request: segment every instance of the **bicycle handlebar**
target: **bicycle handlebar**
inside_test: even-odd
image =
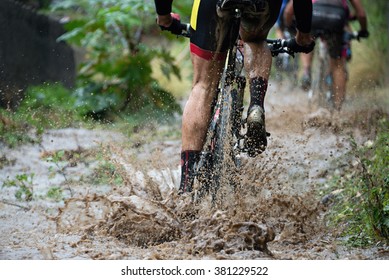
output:
[[[293,40],[291,39],[266,39],[267,43],[270,49],[271,53],[273,57],[279,55],[277,54],[286,53],[291,56],[294,57],[295,51],[293,51],[290,47],[290,40]]]
[[[185,24],[182,23],[180,24],[181,28],[181,34],[178,35],[183,36],[189,38],[190,38],[190,25],[189,23],[185,23]]]
[[[181,23],[180,19],[174,18],[173,17],[171,25],[169,27],[165,27],[160,25],[159,26],[162,31],[169,31],[173,34],[179,36],[189,37],[190,35],[190,25],[187,23]]]
[[[299,45],[296,41],[294,37],[290,39],[267,39],[267,42],[273,57],[281,53],[286,53],[293,57],[295,53],[299,53],[300,52],[304,53],[308,53],[312,51],[315,45],[315,44],[314,40],[309,46],[303,46]]]
[[[304,47],[300,46],[296,43],[294,38],[290,39],[268,39],[266,40],[271,52],[272,56],[277,56],[277,55],[282,53],[286,53],[294,58],[294,54],[298,52],[308,52],[313,49],[314,43],[313,45],[308,47]],[[179,23],[179,30],[176,29],[174,33],[172,34],[189,38],[190,36],[190,24],[188,23]]]

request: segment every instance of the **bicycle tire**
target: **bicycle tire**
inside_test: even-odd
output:
[[[330,67],[329,62],[330,58],[328,50],[328,46],[324,45],[327,43],[321,43],[324,44],[320,51],[321,51],[320,57],[319,74],[320,72],[319,81],[319,94],[318,105],[323,108],[329,108],[331,107],[332,95],[332,87],[331,83],[328,82],[328,75],[331,75]]]
[[[200,185],[197,192],[197,198],[201,198],[210,193],[214,202],[217,192],[223,185],[231,182],[232,167],[235,165],[235,154],[233,150],[235,137],[234,132],[237,111],[235,109],[234,93],[235,95],[238,90],[229,88],[221,92],[219,103],[215,106],[214,113],[214,117],[218,119],[215,124],[210,123],[206,144],[200,157],[196,179]]]
[[[318,100],[317,100],[319,108],[320,107],[327,107],[326,92],[325,78],[326,74],[327,64],[324,59],[321,59],[320,57],[320,61],[318,69]]]
[[[331,86],[327,85],[326,80],[328,73],[330,73],[329,68],[329,57],[327,47],[319,45],[320,46],[314,55],[317,57],[316,62],[318,64],[313,67],[314,71],[313,73],[312,88],[308,94],[310,107],[314,106],[318,108],[329,108],[331,105]]]
[[[216,129],[216,136],[214,152],[214,167],[215,192],[224,184],[229,184],[231,181],[231,172],[235,166],[235,156],[233,148],[234,146],[234,133],[233,133],[235,117],[234,103],[235,101],[233,97],[236,93],[236,89],[228,88],[222,96],[221,104],[220,109],[219,124]]]
[[[239,30],[239,18],[234,18],[235,22],[232,24],[227,36],[230,42],[230,47],[224,70],[220,80],[218,91],[212,107],[212,118],[207,133],[206,141],[199,161],[199,165],[196,177],[198,182],[200,183],[200,187],[197,192],[197,197],[200,198],[210,192],[214,201],[218,190],[226,180],[226,176],[232,170],[228,170],[226,162],[230,162],[233,158],[233,146],[232,137],[234,130],[232,125],[236,125],[236,100],[233,100],[233,94],[236,93],[231,85],[237,82],[237,75],[234,73],[235,69],[237,47],[235,43],[238,38]]]

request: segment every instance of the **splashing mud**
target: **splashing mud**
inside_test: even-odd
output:
[[[275,259],[384,259],[389,257],[387,249],[379,247],[351,250],[339,244],[336,231],[326,226],[324,217],[327,209],[318,194],[329,174],[339,172],[353,160],[347,155],[350,148],[350,136],[362,143],[374,134],[374,128],[370,126],[375,120],[388,113],[380,109],[359,111],[349,107],[336,117],[325,110],[310,111],[304,93],[298,91],[288,92],[289,85],[270,87],[267,103],[267,128],[271,134],[267,150],[256,158],[242,158],[242,168],[231,174],[235,183],[226,182],[214,201],[208,196],[194,203],[192,195],[178,196],[176,192],[179,178],[178,156],[180,148],[180,140],[160,141],[135,145],[128,144],[125,137],[109,132],[74,130],[51,131],[44,135],[40,146],[28,145],[17,151],[3,147],[0,156],[2,163],[0,171],[0,181],[4,183],[19,174],[34,174],[34,180],[31,184],[35,198],[28,202],[15,200],[14,194],[18,186],[0,188],[2,199],[0,203],[0,259]],[[49,199],[47,193],[54,185],[62,188],[62,198],[58,200]],[[60,150],[66,151],[58,162],[48,162],[47,158]]]

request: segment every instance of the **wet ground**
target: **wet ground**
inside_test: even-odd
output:
[[[350,105],[337,115],[310,107],[305,94],[287,84],[270,86],[267,101],[267,129],[271,133],[268,149],[256,159],[245,158],[240,172],[234,176],[241,186],[233,192],[228,181],[219,193],[216,203],[212,204],[209,197],[195,204],[189,196],[177,196],[180,142],[178,137],[164,137],[175,128],[179,129],[179,122],[164,131],[152,141],[140,135],[128,138],[115,131],[92,131],[80,129],[68,129],[49,131],[44,135],[40,144],[22,146],[12,150],[1,146],[0,159],[0,207],[0,259],[389,259],[389,249],[381,246],[365,249],[350,249],[340,244],[336,230],[327,226],[325,218],[327,209],[319,192],[330,175],[342,173],[343,167],[352,165],[354,159],[349,155],[351,135],[360,145],[371,139],[374,129],[369,128],[379,109],[371,107],[366,111]],[[31,200],[27,194],[26,188],[33,192]],[[22,200],[14,198],[19,191]]]

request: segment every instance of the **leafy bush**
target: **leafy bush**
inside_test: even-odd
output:
[[[26,92],[26,95],[19,107],[17,113],[18,118],[23,120],[31,126],[33,126],[40,134],[44,129],[51,128],[67,127],[73,125],[77,122],[83,120],[82,116],[86,113],[85,109],[81,106],[77,106],[77,99],[70,90],[64,87],[60,84],[44,84],[42,85],[29,87]]]
[[[45,129],[75,126],[81,121],[86,124],[84,116],[88,110],[84,106],[80,106],[77,97],[68,89],[59,84],[44,84],[42,85],[29,87],[26,91],[25,96],[16,112],[11,112],[0,108],[0,141],[11,147],[17,146],[18,144],[36,141],[35,136],[40,136]]]
[[[336,202],[334,207],[331,212],[331,221],[338,225],[344,225],[344,230],[343,234],[351,245],[360,246],[368,245],[381,240],[389,242],[389,120],[384,120],[381,124],[381,129],[374,142],[368,141],[363,147],[359,147],[354,143],[354,153],[358,161],[357,170],[352,170],[347,176],[334,178],[331,184],[333,189],[336,189]]]
[[[153,110],[158,110],[170,113],[180,111],[180,108],[171,94],[159,87],[158,83],[152,76],[152,69],[151,64],[154,59],[160,59],[166,75],[172,74],[179,77],[179,69],[174,64],[174,59],[168,52],[161,49],[154,49],[149,47],[142,42],[143,34],[150,25],[155,26],[154,1],[125,0],[121,1],[105,0],[86,0],[82,1],[66,0],[52,5],[55,11],[64,11],[68,14],[72,13],[72,19],[66,26],[68,32],[59,38],[68,42],[82,47],[86,52],[86,57],[79,70],[78,77],[78,87],[76,94],[79,104],[89,111],[90,115],[102,117],[108,112],[135,112],[143,108],[151,106]]]
[[[21,143],[34,142],[34,140],[27,134],[28,126],[25,122],[18,119],[15,115],[8,111],[0,108],[0,142],[4,143],[10,147],[14,147]]]

